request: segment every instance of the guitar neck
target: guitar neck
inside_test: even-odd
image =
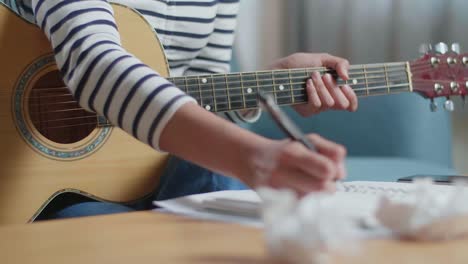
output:
[[[293,69],[237,73],[167,78],[189,95],[196,99],[199,105],[212,112],[221,112],[257,108],[257,90],[273,94],[276,103],[280,105],[293,105],[307,102],[306,83],[312,72],[318,72],[322,74],[328,73],[334,76],[338,85],[349,85],[359,97],[406,92],[412,92],[411,76],[409,63],[405,62],[358,65],[350,66],[348,80],[344,80],[338,77],[335,71],[324,67],[316,68]]]

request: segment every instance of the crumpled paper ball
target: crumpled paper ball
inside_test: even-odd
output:
[[[378,221],[384,226],[390,229],[396,236],[407,239],[425,241],[451,240],[468,235],[468,218],[463,219],[464,216],[468,216],[468,189],[461,183],[457,183],[454,187],[448,188],[433,185],[431,179],[422,179],[414,182],[414,189],[403,199],[393,200],[385,196],[381,197],[380,201],[375,214]]]
[[[276,190],[265,188],[260,188],[258,192],[263,201],[263,207],[262,212],[265,229],[265,234],[269,251],[275,258],[280,259],[289,263],[328,263],[328,250],[339,250],[350,253],[356,252],[358,245],[353,241],[358,235],[359,228],[358,223],[345,214],[336,209],[336,200],[329,199],[330,195],[317,193],[309,195],[299,200],[293,192],[286,190]],[[346,243],[352,241],[354,243]]]
[[[312,193],[300,199],[291,191],[262,188],[257,191],[262,200],[262,213],[268,250],[273,257],[291,263],[328,263],[329,252],[338,251],[342,254],[354,254],[359,252],[361,240],[369,238],[408,238],[416,240],[446,240],[468,235],[468,220],[462,216],[468,216],[468,188],[462,186],[452,187],[432,185],[428,180],[400,186],[405,189],[397,195],[393,192],[386,194],[374,192],[356,194],[352,190],[346,193],[346,188],[341,188],[338,194]],[[347,207],[360,204],[362,199],[363,206],[358,211]],[[362,214],[362,218],[356,218],[357,214]],[[395,183],[388,183],[393,189]]]

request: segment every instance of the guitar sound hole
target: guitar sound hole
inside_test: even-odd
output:
[[[53,71],[40,78],[33,86],[28,99],[29,113],[31,121],[35,128],[39,131],[41,135],[54,142],[64,144],[69,144],[77,142],[87,137],[97,127],[97,118],[96,114],[88,112],[79,106],[68,89],[63,82],[58,71]]]

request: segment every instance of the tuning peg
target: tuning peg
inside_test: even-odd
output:
[[[453,43],[451,46],[451,51],[457,54],[460,54],[461,52],[461,48],[459,43]]]
[[[449,49],[448,50],[448,45],[445,43],[441,42],[437,44],[436,44],[434,48],[435,51],[440,54],[443,54],[447,53]]]
[[[427,54],[431,54],[433,50],[432,45],[427,43],[424,43],[420,45],[419,50],[420,55],[423,56]]]
[[[431,99],[430,108],[431,112],[436,112],[438,110],[438,106],[436,102],[435,103],[434,99]]]
[[[444,109],[449,112],[453,112],[455,108],[454,103],[451,99],[447,99],[447,100],[444,104]]]

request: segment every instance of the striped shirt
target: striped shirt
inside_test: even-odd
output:
[[[6,0],[12,7],[16,7],[21,15],[40,26],[51,42],[55,55],[55,59],[67,85],[80,105],[85,109],[96,112],[106,117],[111,123],[120,127],[135,137],[158,150],[160,134],[174,113],[185,103],[195,101],[156,72],[145,65],[122,47],[111,7],[106,0]],[[114,2],[126,5],[139,11],[156,30],[165,49],[171,71],[171,76],[223,73],[228,72],[239,4],[239,0],[114,0]]]

